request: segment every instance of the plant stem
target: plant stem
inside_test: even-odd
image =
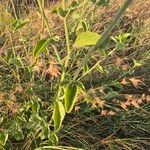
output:
[[[66,40],[67,54],[64,65],[64,68],[61,75],[60,83],[64,80],[66,72],[69,62],[71,54],[71,52],[69,40],[69,34],[67,22],[67,16],[66,16],[63,21],[64,23],[65,36]],[[56,99],[57,101],[58,99],[59,98],[61,93],[61,88],[59,84],[58,91]],[[62,0],[63,4],[63,8],[66,9],[66,5],[65,0]]]
[[[97,67],[100,63],[101,62],[107,58],[104,58],[102,59],[97,62],[95,63],[97,64],[95,64],[84,74],[80,77],[77,79],[80,80],[81,79],[88,74]],[[117,49],[113,49],[113,50],[109,52],[107,56],[109,56]]]
[[[110,24],[108,27],[103,33],[101,37],[93,47],[89,50],[87,54],[83,59],[79,65],[78,68],[75,73],[73,80],[76,80],[78,77],[82,69],[83,64],[84,64],[91,55],[93,52],[102,47],[105,43],[105,42],[114,28],[116,24],[121,17],[124,13],[125,11],[128,7],[132,1],[133,0],[125,0],[124,4],[123,5],[117,14],[115,18]]]

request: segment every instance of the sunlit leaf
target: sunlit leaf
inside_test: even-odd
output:
[[[67,87],[65,93],[65,109],[67,113],[70,113],[73,108],[76,101],[77,91],[77,85],[74,83],[70,83]]]
[[[65,116],[65,110],[63,104],[59,101],[58,100],[55,104],[55,105],[52,118],[54,122],[54,125],[55,131],[58,131],[60,128],[62,124],[62,122]]]
[[[140,62],[134,59],[133,60],[134,64],[133,68],[142,66],[143,64]]]
[[[94,32],[87,31],[85,32],[79,33],[77,36],[77,38],[73,46],[79,48],[79,47],[83,47],[95,45],[98,40],[100,37],[100,35]]]

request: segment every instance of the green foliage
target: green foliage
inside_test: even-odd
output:
[[[78,91],[77,86],[78,85],[74,83],[70,83],[67,87],[65,91],[65,109],[67,113],[70,113],[73,108],[75,104]]]
[[[8,138],[8,133],[5,131],[0,130],[0,145],[4,146],[5,145]]]
[[[110,38],[116,43],[116,49],[120,50],[125,48],[126,44],[128,42],[128,38],[131,36],[131,33],[121,33],[120,35],[113,37]]]
[[[103,5],[104,6],[108,5],[110,0],[90,0],[90,1],[99,6],[99,5]]]
[[[15,65],[16,67],[20,68],[24,66],[23,63],[20,58],[15,58],[11,60],[11,63]]]
[[[63,10],[63,8],[59,7],[57,8],[57,12],[60,18],[65,18],[67,14],[67,11]]]
[[[56,134],[55,133],[51,133],[49,137],[50,141],[49,139],[48,145],[50,146],[55,145],[53,146],[58,145],[58,142],[59,140]]]
[[[96,33],[88,31],[80,33],[77,35],[77,38],[73,46],[79,48],[89,46],[95,45],[98,40],[100,37],[100,35]]]
[[[97,10],[99,6],[107,6],[110,0],[96,0],[72,1],[67,1],[63,0],[52,12],[57,14],[57,17],[51,21],[51,10],[44,9],[44,1],[38,0],[40,15],[37,11],[38,20],[35,15],[34,22],[39,21],[35,27],[41,30],[37,32],[34,27],[30,30],[31,34],[28,34],[28,29],[32,28],[32,20],[24,19],[16,19],[10,24],[13,29],[6,35],[6,42],[2,47],[2,54],[0,51],[0,113],[2,113],[0,120],[1,129],[0,130],[0,146],[7,148],[14,144],[13,149],[60,149],[64,150],[71,149],[81,149],[79,148],[70,147],[58,145],[68,145],[81,147],[85,149],[108,149],[116,146],[118,150],[118,145],[125,145],[125,148],[130,146],[120,142],[120,138],[129,136],[131,132],[127,134],[124,128],[128,122],[124,117],[128,117],[134,110],[126,114],[127,108],[122,108],[126,97],[124,97],[119,102],[118,97],[123,95],[124,86],[132,85],[130,77],[144,64],[138,59],[140,55],[132,57],[133,54],[128,55],[126,49],[128,46],[132,45],[132,33],[124,33],[121,31],[119,35],[114,29],[119,20],[129,5],[129,0],[127,0],[117,15],[111,18],[113,21],[104,28],[104,32],[102,34],[103,27],[98,31],[99,22],[96,22],[106,17],[105,21],[107,21],[107,11],[103,14],[98,14],[99,10]],[[149,108],[145,111],[142,104],[147,100],[143,98],[140,105],[137,110],[142,112],[134,114],[137,118],[141,115],[146,116]],[[133,101],[128,109],[133,108],[133,105],[137,106]],[[143,126],[142,130],[147,133],[147,127]],[[132,123],[132,119],[130,118],[131,127],[136,129]],[[37,45],[32,45],[35,41],[37,41]],[[20,29],[26,29],[26,33]],[[56,27],[54,29],[55,23],[56,18]],[[138,119],[134,122],[139,123]],[[96,140],[101,141],[97,144]],[[6,31],[10,30],[6,28]]]
[[[33,51],[33,56],[37,58],[42,52],[44,52],[50,40],[49,38],[43,38],[45,39],[41,39],[36,45]]]
[[[62,122],[65,116],[65,110],[63,104],[59,101],[58,100],[55,104],[52,118],[54,122],[54,125],[55,131],[58,131],[60,128],[62,124]]]
[[[15,31],[16,31],[20,29],[26,25],[29,21],[30,20],[17,19],[13,21],[12,24],[11,24],[14,30]]]
[[[23,138],[24,140],[24,134],[23,136],[22,130],[17,130],[14,134],[15,139],[18,141],[22,140]]]

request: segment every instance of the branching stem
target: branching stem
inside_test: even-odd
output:
[[[101,48],[104,44],[112,31],[114,28],[116,24],[121,17],[124,13],[125,11],[128,7],[132,1],[133,0],[125,0],[124,4],[123,5],[120,9],[115,18],[110,24],[108,27],[103,33],[101,37],[93,47],[89,50],[87,54],[82,60],[78,67],[78,68],[75,73],[73,80],[76,80],[78,77],[82,69],[83,64],[88,60],[89,57],[90,59],[91,54],[96,51],[96,50]]]

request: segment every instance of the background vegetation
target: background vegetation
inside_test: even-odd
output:
[[[127,8],[125,13],[119,20],[112,31],[98,50],[86,57],[88,53],[91,49],[91,45],[95,45],[97,41],[110,24],[123,4],[124,0],[73,0],[67,2],[63,2],[58,0],[48,1],[44,3],[40,0],[35,1],[21,0],[1,0],[0,3],[0,149],[13,150],[56,149],[69,150],[78,149],[97,150],[101,149],[112,150],[146,150],[150,149],[150,54],[150,0],[134,0],[131,5]],[[76,73],[79,67],[80,72]]]

